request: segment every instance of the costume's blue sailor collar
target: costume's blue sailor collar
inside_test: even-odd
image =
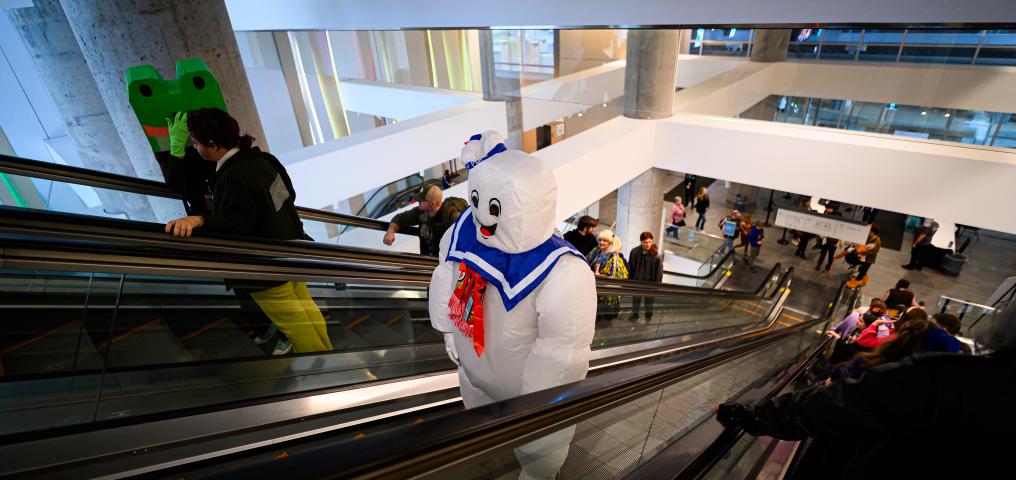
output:
[[[496,286],[506,310],[511,310],[542,283],[559,259],[569,254],[585,259],[573,246],[558,235],[554,235],[538,246],[528,251],[520,253],[508,253],[483,245],[478,241],[471,209],[466,209],[453,227],[451,241],[445,261],[463,262],[491,284]]]

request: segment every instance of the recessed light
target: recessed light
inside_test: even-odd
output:
[[[927,115],[927,112],[926,111],[922,111],[921,114],[922,115]]]
[[[944,113],[944,117],[948,118],[949,117],[952,115],[950,113],[946,113],[945,115]]]

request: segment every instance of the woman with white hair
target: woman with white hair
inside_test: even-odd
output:
[[[620,239],[610,230],[603,230],[598,235],[598,247],[591,251],[587,259],[595,275],[615,279],[625,279],[629,278],[627,266],[622,254],[622,245]],[[598,312],[599,316],[607,321],[616,319],[620,311],[621,296],[599,296],[598,301],[599,305]]]

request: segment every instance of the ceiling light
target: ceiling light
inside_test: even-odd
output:
[[[583,112],[579,112],[578,115],[578,117],[582,117],[583,116]]]
[[[945,115],[944,113],[944,117],[948,118],[949,117],[952,115],[950,113],[946,113]]]
[[[921,114],[922,115],[927,115],[927,112],[926,111],[922,111]]]

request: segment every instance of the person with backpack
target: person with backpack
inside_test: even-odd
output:
[[[734,252],[734,241],[740,233],[741,213],[735,209],[718,224],[725,240],[725,252]]]
[[[437,257],[439,253],[439,244],[442,237],[449,227],[453,225],[468,205],[464,199],[452,197],[442,200],[442,191],[438,186],[434,185],[426,189],[413,194],[412,199],[418,203],[418,207],[403,212],[393,217],[383,240],[383,244],[391,246],[394,242],[396,233],[401,229],[419,226],[420,254],[428,256]]]
[[[169,124],[171,155],[182,159],[188,142],[192,140],[195,151],[205,160],[215,162],[215,172],[212,183],[210,212],[200,215],[192,215],[168,222],[164,230],[176,237],[189,237],[198,229],[237,236],[286,240],[309,240],[295,207],[295,190],[286,170],[277,158],[252,146],[254,139],[248,135],[241,135],[238,122],[225,111],[212,108],[179,113]],[[239,298],[249,295],[271,321],[285,336],[276,343],[274,354],[318,352],[332,349],[324,318],[311,296],[305,282],[243,280],[227,279],[226,284]]]

